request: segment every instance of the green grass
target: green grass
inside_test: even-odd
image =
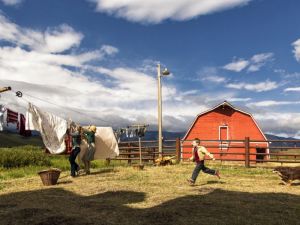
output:
[[[9,168],[15,168],[29,166],[49,166],[51,165],[50,158],[46,156],[43,152],[39,147],[31,146],[24,146],[22,147],[8,148],[4,148],[0,149],[0,167]]]
[[[4,148],[0,148],[0,181],[3,180],[36,176],[39,171],[51,168],[57,168],[63,171],[70,171],[69,155],[52,155],[44,153],[40,147],[32,146],[24,146],[22,147]],[[95,169],[106,168],[112,168],[116,166],[124,165],[124,163],[117,161],[112,161],[108,167],[106,160],[96,160],[91,162],[91,168]]]
[[[21,146],[28,145],[42,147],[43,145],[43,143],[41,137],[36,136],[28,137],[24,137],[18,134],[9,132],[7,131],[2,131],[4,132],[0,132],[0,148],[7,148]]]

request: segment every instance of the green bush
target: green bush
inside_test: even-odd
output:
[[[25,147],[11,148],[6,148],[0,149],[0,167],[7,168],[15,168],[29,166],[51,166],[51,162],[49,157],[39,148],[30,146],[23,146]]]

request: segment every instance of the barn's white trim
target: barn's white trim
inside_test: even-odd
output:
[[[223,126],[219,126],[219,140],[221,140],[221,128],[226,128],[226,140],[229,140],[229,127],[226,125],[221,125]]]
[[[219,149],[222,150],[228,150],[228,145],[229,145],[227,141],[225,141],[230,139],[229,138],[229,127],[226,125],[223,125],[219,126],[219,140],[221,140],[221,130],[222,128],[226,128],[226,140],[224,141],[222,140],[221,144],[220,142],[219,145]]]

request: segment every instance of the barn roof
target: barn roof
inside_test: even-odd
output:
[[[235,110],[236,111],[240,112],[244,114],[249,115],[254,122],[257,127],[262,135],[263,135],[264,139],[267,140],[266,136],[264,134],[258,125],[256,121],[252,115],[253,114],[244,111],[235,107],[227,101],[225,99],[225,101],[217,105],[212,108],[197,115],[194,121],[187,132],[183,138],[184,139],[186,139],[187,136],[190,132],[192,128],[196,122],[199,117],[216,109],[220,107],[221,106],[228,106]]]

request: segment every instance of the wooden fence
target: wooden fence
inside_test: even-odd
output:
[[[300,163],[300,140],[270,140],[266,141],[256,140],[251,140],[247,137],[243,140],[201,140],[201,145],[205,146],[212,153],[218,155],[218,160],[223,161],[237,161],[244,162],[245,167],[250,167],[250,164],[257,163],[271,162],[284,163]],[[183,141],[178,138],[175,140],[164,140],[163,145],[163,150],[162,154],[159,154],[158,149],[158,141],[142,141],[142,159],[143,163],[148,163],[153,164],[158,157],[165,156],[176,156],[177,161],[184,161],[188,160],[182,156],[191,153],[191,140],[187,140]],[[137,163],[139,160],[139,145],[138,141],[119,142],[120,155],[117,157],[109,160],[118,160],[127,161],[128,164]],[[265,153],[251,152],[250,149],[256,148],[258,143],[269,145]],[[226,158],[222,157],[223,153],[219,151],[212,151],[209,149],[219,149],[222,143],[227,143],[228,152],[226,150]],[[232,149],[240,149],[240,152],[231,152]],[[240,143],[231,147],[230,143]],[[189,151],[185,150],[187,145],[190,146]],[[231,154],[232,158],[228,158]],[[252,159],[254,155],[256,159]],[[237,155],[239,156],[237,160]]]

